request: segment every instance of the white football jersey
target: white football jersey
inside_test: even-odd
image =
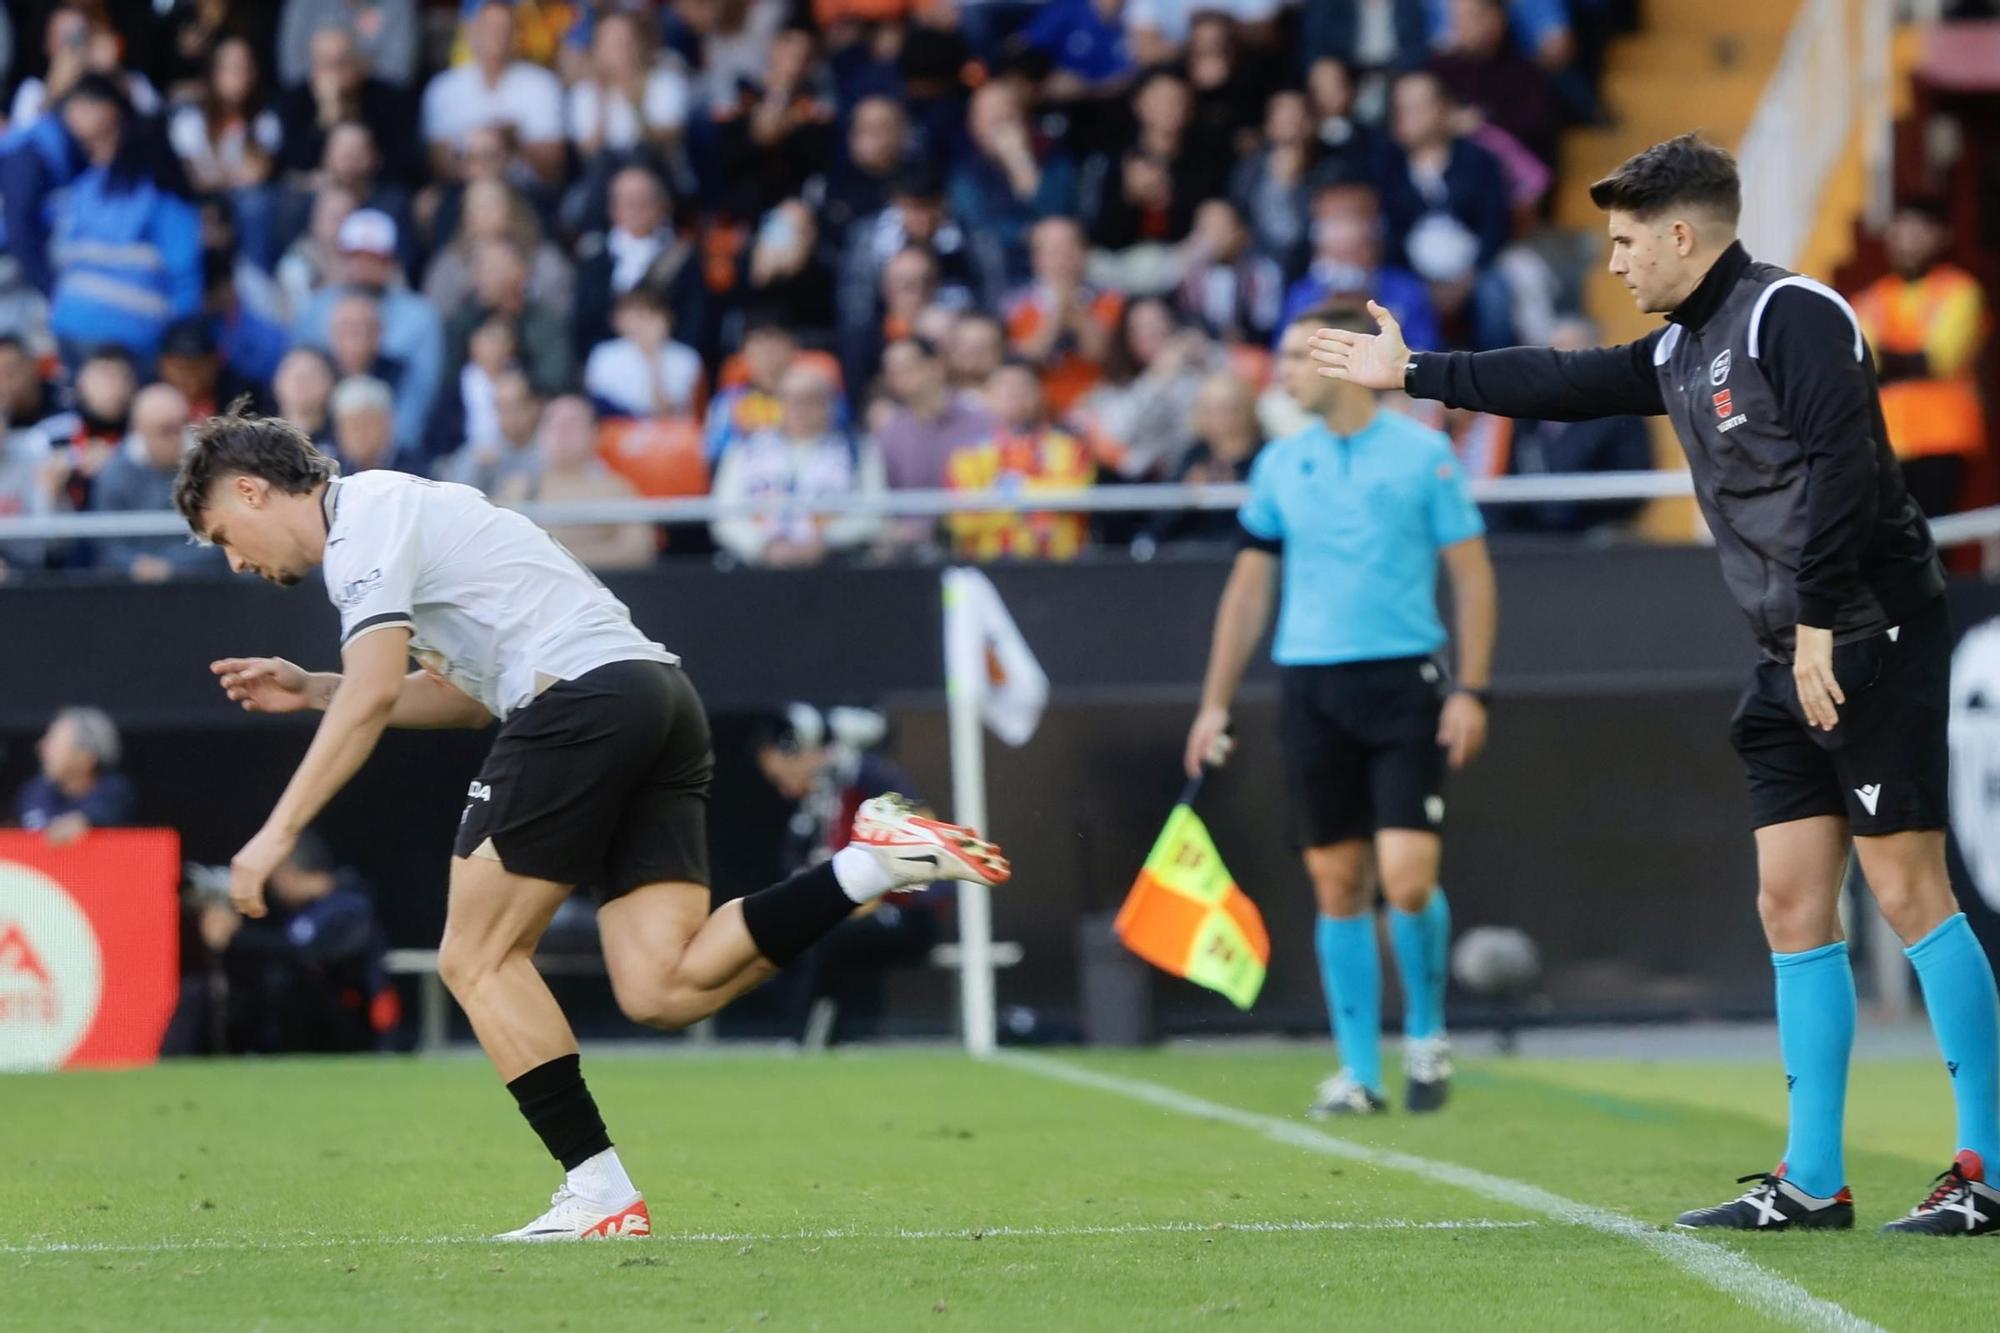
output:
[[[341,646],[376,629],[399,626],[412,630],[411,652],[419,662],[483,704],[497,719],[524,705],[555,680],[572,679],[611,662],[640,659],[673,664],[680,659],[636,629],[629,612],[569,551],[526,517],[494,505],[475,488],[381,469],[335,480],[325,494],[329,529],[322,568],[329,596],[341,614]]]

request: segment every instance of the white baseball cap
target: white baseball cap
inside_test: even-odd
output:
[[[337,246],[342,253],[362,253],[391,258],[396,256],[398,235],[395,221],[384,212],[374,209],[359,209],[349,215],[342,223],[337,234]]]

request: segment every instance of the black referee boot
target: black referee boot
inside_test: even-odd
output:
[[[1961,1150],[1950,1167],[1936,1178],[1936,1185],[1926,1200],[1905,1216],[1883,1225],[1883,1234],[1967,1237],[2000,1233],[2000,1192],[1983,1180],[1983,1165],[1977,1153]]]
[[[1853,1197],[1845,1186],[1833,1198],[1821,1198],[1804,1193],[1777,1173],[1759,1173],[1738,1178],[1738,1184],[1756,1182],[1756,1186],[1736,1199],[1716,1206],[1685,1212],[1677,1219],[1677,1226],[1688,1230],[1713,1228],[1770,1232],[1792,1229],[1852,1229],[1854,1222]]]

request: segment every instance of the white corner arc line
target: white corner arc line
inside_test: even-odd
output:
[[[1635,1242],[1700,1281],[1764,1315],[1794,1327],[1843,1333],[1884,1333],[1878,1326],[1727,1248],[1701,1239],[1688,1231],[1658,1229],[1620,1213],[1570,1199],[1531,1184],[1468,1167],[1345,1140],[1295,1122],[1207,1100],[1161,1084],[1092,1070],[1055,1059],[1016,1052],[1001,1052],[992,1060],[1040,1077],[1114,1094],[1188,1117],[1232,1125],[1286,1145],[1382,1168],[1442,1181],[1488,1199]]]
[[[1339,1232],[1525,1230],[1543,1225],[1537,1221],[1489,1219],[1414,1220],[1389,1218],[1345,1221],[1320,1219],[1211,1221],[1175,1221],[1075,1226],[1003,1225],[937,1229],[891,1228],[882,1229],[810,1228],[776,1232],[726,1231],[655,1232],[650,1238],[663,1243],[718,1244],[770,1244],[807,1241],[975,1241],[1000,1238],[1057,1239],[1142,1235],[1287,1234]],[[125,1254],[167,1254],[197,1251],[266,1251],[500,1243],[493,1236],[414,1236],[312,1237],[271,1240],[207,1238],[132,1243],[60,1242],[0,1244],[0,1255]]]

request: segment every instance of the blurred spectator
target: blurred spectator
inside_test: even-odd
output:
[[[469,444],[489,444],[497,437],[499,426],[498,386],[502,375],[519,374],[518,362],[519,347],[513,322],[504,316],[494,314],[473,329],[468,342],[466,359],[458,371],[455,386],[449,386],[442,395],[427,438],[427,452],[435,456]]]
[[[713,498],[725,505],[754,501],[777,501],[778,507],[768,512],[732,515],[717,519],[712,528],[717,545],[746,564],[797,568],[818,563],[830,553],[856,547],[871,539],[880,526],[880,518],[872,514],[811,515],[799,508],[818,500],[879,493],[883,487],[882,459],[871,449],[856,450],[832,424],[836,387],[823,371],[799,363],[787,370],[780,384],[781,417],[778,426],[756,432],[725,453],[714,477]]]
[[[43,376],[38,360],[22,336],[12,333],[0,333],[0,419],[10,431],[36,428],[57,414],[56,389]]]
[[[993,374],[1003,362],[1007,353],[1005,328],[998,318],[985,310],[969,310],[957,315],[948,332],[944,353],[947,386],[953,394],[978,405]]]
[[[55,512],[60,502],[59,478],[51,464],[51,445],[41,426],[52,400],[25,345],[14,335],[0,335],[0,516],[39,516]],[[43,568],[48,549],[42,541],[20,540],[0,544],[0,580],[17,570]]]
[[[967,116],[968,150],[961,158],[949,186],[952,217],[972,235],[984,291],[990,296],[1029,277],[1028,248],[1029,232],[1039,220],[1067,212],[1074,206],[1075,170],[1067,156],[1031,128],[1022,91],[1012,82],[997,80],[982,85],[970,98]]]
[[[1012,360],[997,371],[987,393],[997,424],[988,440],[955,450],[946,466],[947,487],[964,492],[1000,491],[1025,499],[1042,490],[1070,490],[1091,485],[1096,473],[1088,451],[1076,438],[1048,423],[1041,380],[1031,365]],[[1003,558],[1072,559],[1088,539],[1088,514],[1008,511],[953,514],[947,521],[957,556],[981,561]]]
[[[186,400],[184,407],[192,417],[207,417],[225,409],[240,396],[248,395],[261,404],[257,387],[225,366],[212,328],[204,316],[176,322],[163,338],[157,368],[158,380],[178,391]],[[135,433],[138,400],[134,399]]]
[[[336,377],[368,376],[381,379],[393,389],[403,376],[404,366],[382,351],[381,302],[365,290],[343,294],[333,307],[328,326],[328,345]]]
[[[1618,416],[1574,422],[1521,420],[1510,423],[1512,444],[1500,473],[1518,475],[1605,473],[1647,471],[1654,467],[1651,430],[1644,417]],[[1644,508],[1644,500],[1587,501],[1497,505],[1486,510],[1489,527],[1496,531],[1578,534],[1625,525]],[[1599,331],[1586,319],[1572,317],[1557,321],[1550,345],[1559,351],[1576,351],[1601,345]]]
[[[282,290],[267,269],[249,261],[238,241],[235,211],[227,198],[212,194],[201,200],[198,208],[203,276],[204,310],[214,326],[225,358],[253,379],[267,380],[290,340],[286,331],[290,322]]]
[[[307,83],[313,74],[312,47],[317,33],[333,27],[347,34],[362,65],[372,76],[396,87],[408,87],[416,75],[420,32],[415,0],[284,0],[278,39],[279,80],[287,86]]]
[[[26,783],[17,797],[17,813],[22,829],[42,832],[53,843],[70,843],[94,827],[120,827],[131,823],[137,796],[129,780],[117,768],[121,752],[119,732],[107,713],[96,707],[67,707],[57,712],[37,745],[41,773]]]
[[[692,92],[687,75],[676,58],[656,56],[656,29],[636,14],[613,9],[596,21],[590,44],[587,72],[570,86],[566,100],[566,124],[569,141],[586,162],[607,149],[622,152],[646,146],[669,150],[680,138],[689,120]]]
[[[560,182],[564,166],[563,93],[560,81],[547,69],[513,57],[516,29],[514,10],[505,0],[487,0],[463,24],[472,60],[437,73],[423,91],[421,118],[423,137],[430,147],[434,176],[450,175],[455,154],[465,147],[472,130],[495,123],[510,126],[518,140],[520,157],[545,185]]]
[[[1231,179],[1230,196],[1250,226],[1258,251],[1281,266],[1287,276],[1303,269],[1309,252],[1308,202],[1317,150],[1304,93],[1287,90],[1275,93],[1268,102],[1264,124],[1264,147],[1238,164]]]
[[[1097,291],[1084,283],[1086,253],[1083,229],[1073,218],[1050,218],[1036,224],[1032,237],[1033,284],[1010,299],[1005,313],[1012,351],[1041,370],[1050,412],[1061,415],[1100,377],[1103,360],[1125,299],[1116,291]]]
[[[619,336],[593,347],[585,367],[584,386],[601,416],[647,418],[698,417],[703,404],[704,386],[701,358],[689,347],[672,339],[672,314],[663,300],[650,288],[638,285],[620,296],[614,309],[614,325]]]
[[[285,175],[303,177],[318,171],[326,158],[327,140],[338,126],[352,122],[367,127],[372,141],[384,155],[384,170],[391,180],[407,187],[422,177],[426,160],[419,137],[411,133],[412,100],[404,89],[370,72],[350,32],[343,27],[322,27],[310,35],[308,76],[286,88],[276,104],[282,132],[277,165]]]
[[[1177,59],[1186,48],[1194,21],[1203,12],[1221,13],[1243,24],[1270,28],[1282,8],[1281,0],[1126,0],[1122,13],[1133,57],[1142,67]]]
[[[49,468],[58,481],[68,509],[86,510],[96,478],[121,449],[128,434],[132,401],[139,385],[130,353],[114,344],[87,352],[76,372],[74,383],[75,410],[50,418],[44,425],[54,451]]]
[[[779,869],[789,875],[825,861],[849,842],[855,812],[862,802],[891,791],[913,796],[917,789],[906,773],[875,750],[886,730],[881,716],[869,709],[819,709],[797,703],[754,727],[750,749],[766,781],[791,808]],[[939,936],[940,891],[950,887],[937,884],[925,892],[892,892],[872,911],[853,914],[793,962],[773,984],[787,1000],[794,1033],[801,1033],[821,1000],[834,1006],[831,1042],[872,1037],[879,1032],[885,999],[884,978],[888,969],[922,963]]]
[[[112,81],[95,72],[80,79],[62,102],[62,120],[90,162],[56,205],[52,236],[60,262],[49,315],[51,330],[66,347],[65,360],[73,365],[81,347],[110,342],[127,348],[140,363],[150,364],[167,324],[200,310],[202,283],[199,220],[180,166],[154,125],[133,118],[130,105]]]
[[[359,293],[372,296],[380,303],[380,354],[400,367],[396,393],[396,440],[405,449],[420,444],[440,386],[445,356],[444,332],[437,311],[423,297],[403,287],[397,261],[397,226],[386,214],[365,208],[351,213],[340,225],[337,236],[339,285],[320,290],[299,314],[293,332],[296,340],[328,348],[331,312],[343,297]]]
[[[1046,57],[1054,68],[1044,87],[1045,94],[1059,101],[1114,93],[1136,69],[1120,14],[1123,0],[1044,0],[1019,35],[1020,43]]]
[[[858,221],[879,213],[890,205],[891,191],[909,156],[910,138],[908,122],[901,106],[889,96],[864,97],[850,112],[844,151],[826,174],[824,196],[818,206],[828,241],[838,250],[846,249],[850,228]]]
[[[289,245],[274,271],[283,310],[297,328],[297,321],[316,295],[334,281],[340,266],[338,234],[344,222],[359,207],[354,195],[342,189],[329,186],[312,197],[309,228]]]
[[[7,328],[18,330],[40,325],[46,320],[46,297],[53,289],[55,276],[49,244],[52,198],[87,166],[86,155],[59,116],[50,116],[0,135],[0,232],[4,232],[5,254],[0,260],[0,312],[4,312]]]
[[[472,332],[495,317],[505,320],[512,327],[518,358],[537,391],[547,396],[572,390],[576,374],[575,355],[563,313],[547,302],[530,298],[528,264],[520,248],[510,241],[496,238],[477,241],[473,250],[471,299],[460,306],[446,327],[452,365],[461,367],[467,359]]]
[[[241,247],[252,262],[267,269],[275,262],[271,177],[276,156],[283,145],[279,117],[267,106],[267,90],[262,86],[256,56],[248,41],[230,36],[215,46],[197,102],[179,107],[168,121],[169,139],[198,191],[227,194],[234,209]]]
[[[340,463],[343,473],[350,474],[381,468],[410,471],[419,470],[403,464],[394,436],[393,398],[389,385],[380,379],[358,375],[342,379],[330,396],[328,412],[332,427],[331,452]]]
[[[636,498],[632,485],[607,467],[596,453],[597,422],[587,398],[568,394],[551,401],[543,411],[538,460],[533,470],[518,472],[502,483],[496,496],[503,503]],[[653,530],[644,523],[548,524],[548,531],[582,562],[593,568],[618,569],[641,567],[651,561],[656,550]]]
[[[815,38],[810,30],[792,26],[779,33],[769,46],[765,66],[756,80],[742,79],[734,96],[712,108],[717,163],[723,182],[722,205],[737,216],[757,216],[802,193],[807,180],[823,172],[834,156],[834,106],[816,79]]]
[[[1197,153],[1218,155],[1222,172],[1255,142],[1255,129],[1264,114],[1268,85],[1257,78],[1258,71],[1245,58],[1237,22],[1227,13],[1205,7],[1193,16],[1184,65],[1193,101],[1189,141]]]
[[[1233,372],[1216,372],[1203,379],[1193,405],[1192,424],[1196,441],[1182,456],[1170,479],[1187,485],[1218,486],[1248,482],[1249,470],[1264,442],[1256,411],[1256,395],[1252,386]],[[1163,514],[1150,529],[1155,541],[1232,542],[1240,529],[1233,510],[1180,510]]]
[[[469,184],[463,193],[457,233],[432,257],[422,290],[435,309],[448,314],[461,309],[473,293],[472,254],[480,241],[503,240],[531,257],[527,294],[532,301],[566,312],[574,305],[576,273],[562,252],[546,239],[535,211],[509,186],[502,181],[484,180]]]
[[[1413,273],[1382,262],[1382,217],[1374,188],[1359,182],[1326,185],[1314,194],[1312,217],[1314,259],[1306,273],[1287,292],[1278,326],[1280,330],[1297,315],[1338,300],[1374,299],[1390,310],[1402,325],[1410,347],[1439,348],[1439,330],[1427,288]]]
[[[1127,302],[1106,356],[1104,378],[1078,401],[1071,414],[1100,465],[1127,480],[1149,479],[1175,470],[1194,437],[1191,410],[1204,378],[1215,365],[1211,347],[1204,333],[1182,326],[1165,299],[1149,297]]]
[[[1891,271],[1857,294],[1853,305],[1875,354],[1884,420],[1910,491],[1927,515],[1954,513],[1966,470],[1987,451],[1984,413],[1976,373],[1990,330],[1990,320],[1978,279],[1945,259],[1951,233],[1942,207],[1927,200],[1902,203],[1883,234],[1884,247]]]
[[[747,324],[739,354],[746,381],[720,391],[709,407],[704,433],[704,455],[713,466],[733,445],[754,432],[777,424],[779,417],[778,385],[798,352],[798,344],[788,325],[761,315]]]
[[[1451,20],[1448,38],[1427,65],[1451,89],[1454,99],[1473,113],[1471,120],[1490,122],[1508,133],[1546,165],[1553,164],[1560,121],[1555,93],[1544,69],[1509,46],[1507,9],[1501,0],[1449,0]],[[1461,132],[1470,133],[1469,122],[1461,121]]]
[[[618,171],[611,179],[609,193],[610,228],[587,238],[579,248],[574,316],[575,343],[580,355],[611,335],[611,312],[618,297],[641,285],[663,298],[682,337],[700,349],[710,344],[703,317],[705,292],[696,249],[673,231],[667,187],[652,170],[634,166]]]
[[[401,1015],[396,994],[384,969],[385,939],[369,885],[354,870],[339,868],[326,843],[311,830],[301,835],[289,858],[269,877],[268,916],[245,920],[225,899],[209,899],[199,906],[198,932],[226,983],[216,988],[207,977],[191,976],[183,984],[181,1005],[170,1027],[165,1049],[174,1054],[253,1054],[357,1052],[383,1048]]]
[[[153,384],[138,392],[132,406],[132,437],[102,471],[92,492],[90,507],[95,512],[173,512],[173,485],[188,440],[189,398],[170,384]],[[119,570],[140,583],[158,583],[185,573],[223,571],[216,549],[192,544],[184,536],[108,539],[98,546],[98,564]]]
[[[280,363],[272,381],[273,394],[279,416],[306,434],[317,447],[330,454],[334,452],[329,406],[336,381],[335,368],[324,352],[312,347],[297,347],[288,352]]]
[[[1369,82],[1379,82],[1379,74],[1412,68],[1424,60],[1431,46],[1426,0],[1353,0],[1349,3],[1303,5],[1301,39],[1306,64],[1330,57]]]
[[[1393,86],[1392,135],[1402,155],[1382,184],[1382,209],[1387,220],[1391,261],[1407,266],[1433,285],[1433,300],[1442,315],[1464,306],[1470,316],[1472,344],[1482,348],[1506,345],[1511,338],[1510,295],[1491,266],[1511,236],[1512,217],[1504,174],[1494,155],[1453,131],[1445,89],[1434,72],[1416,71],[1400,76]]]
[[[277,211],[276,230],[279,239],[289,246],[327,192],[338,191],[353,196],[353,207],[383,213],[395,224],[398,267],[406,275],[414,274],[418,240],[412,222],[412,201],[408,188],[384,175],[378,143],[368,126],[355,120],[335,125],[327,135],[320,169],[283,192]],[[407,130],[397,132],[407,138]]]
[[[887,206],[850,226],[838,269],[836,296],[841,345],[848,350],[850,367],[872,362],[877,355],[884,316],[882,297],[884,272],[893,257],[915,248],[926,252],[935,264],[939,289],[952,291],[954,304],[972,304],[984,278],[975,266],[971,238],[946,212],[940,176],[920,163],[899,173],[892,186]]]
[[[439,479],[472,486],[491,495],[499,492],[516,478],[531,478],[539,464],[534,446],[541,415],[541,403],[526,377],[515,368],[500,372],[494,387],[494,429],[490,434],[475,436],[469,433],[464,445],[439,461],[434,471]]]
[[[1285,297],[1284,275],[1278,265],[1253,247],[1253,238],[1236,206],[1225,198],[1205,201],[1197,211],[1194,229],[1183,249],[1185,265],[1177,296],[1180,312],[1199,323],[1210,335],[1229,343],[1267,344],[1275,331]]]
[[[1100,247],[1119,249],[1142,241],[1173,242],[1183,239],[1191,226],[1196,205],[1225,191],[1229,168],[1228,146],[1201,145],[1191,137],[1192,95],[1185,78],[1170,69],[1153,70],[1140,83],[1131,100],[1136,132],[1128,148],[1094,156],[1084,169],[1078,190],[1091,238]]]
[[[884,378],[896,405],[876,434],[890,489],[940,489],[945,483],[946,464],[957,450],[981,443],[992,436],[994,420],[974,398],[952,391],[938,347],[920,337],[906,337],[889,345],[883,359]]]
[[[820,232],[814,214],[800,199],[787,199],[766,213],[759,224],[743,268],[741,286],[743,299],[773,312],[801,330],[822,338],[831,332],[834,319],[832,282],[818,261]]]
[[[791,8],[785,0],[673,0],[669,18],[695,52],[690,64],[697,70],[700,101],[712,108],[734,103],[743,83],[755,84],[765,72],[768,54]]]
[[[91,76],[98,76],[132,111],[149,116],[160,110],[161,102],[157,89],[143,75],[123,68],[123,41],[115,29],[83,4],[59,4],[49,11],[44,31],[45,77],[27,77],[17,86],[8,118],[12,129],[27,129]]]
[[[1333,56],[1320,56],[1308,66],[1306,88],[1309,132],[1316,144],[1315,175],[1319,181],[1374,180],[1393,165],[1394,149],[1377,124],[1361,117],[1357,109],[1359,93],[1351,67]]]

